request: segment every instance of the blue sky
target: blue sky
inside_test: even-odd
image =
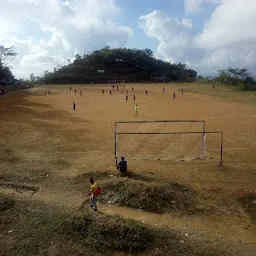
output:
[[[58,65],[67,65],[67,59],[73,59],[76,53],[84,54],[108,45],[112,47],[148,48],[153,50],[156,58],[171,62],[181,62],[198,71],[199,74],[208,75],[214,74],[220,69],[237,66],[247,68],[253,73],[256,69],[256,35],[253,24],[256,24],[256,0],[133,0],[10,0],[6,0],[1,2],[0,15],[0,44],[7,46],[13,46],[18,55],[10,64],[14,73],[17,77],[29,77],[30,72],[40,76],[46,70],[50,71]]]

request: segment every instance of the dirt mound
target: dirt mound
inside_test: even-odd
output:
[[[101,201],[105,203],[117,204],[121,206],[124,206],[147,211],[161,213],[175,211],[186,213],[192,212],[195,207],[195,193],[191,189],[186,186],[181,185],[177,183],[171,182],[164,184],[152,184],[136,182],[125,180],[127,181],[111,181],[104,184],[103,188],[103,192],[100,198]]]
[[[63,227],[66,232],[73,237],[77,235],[84,238],[87,244],[97,247],[112,249],[116,250],[133,251],[143,251],[151,247],[154,239],[154,235],[153,230],[138,222],[133,220],[126,220],[121,218],[117,216],[112,217],[105,215],[92,216],[91,214],[87,214],[79,217],[74,217],[66,222]]]
[[[15,201],[9,198],[5,197],[4,197],[0,195],[0,211],[4,211],[9,209],[13,207],[15,205]]]

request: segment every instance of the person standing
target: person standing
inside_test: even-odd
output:
[[[74,101],[72,105],[73,105],[73,109],[75,112],[76,108],[76,103]]]
[[[133,97],[133,98],[135,104],[136,97],[135,93]]]
[[[173,96],[174,101],[176,96],[175,92],[174,91]]]
[[[136,103],[134,111],[134,116],[137,117],[138,117],[138,107]]]

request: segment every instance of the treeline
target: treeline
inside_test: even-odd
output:
[[[204,83],[220,84],[222,85],[229,86],[238,90],[251,91],[256,91],[256,81],[254,77],[250,76],[248,70],[246,69],[234,68],[230,68],[223,70],[218,71],[218,75],[215,77],[205,77],[199,76],[198,79],[199,82]]]
[[[147,82],[157,80],[161,82],[176,81],[192,82],[196,80],[197,76],[197,72],[189,68],[184,64],[179,63],[177,64],[171,63],[156,59],[153,56],[153,52],[149,49],[143,49],[145,50],[123,48],[111,49],[108,47],[102,48],[104,49],[94,51],[90,54],[85,54],[81,56],[77,54],[72,64],[70,60],[68,60],[69,65],[55,68],[53,72],[44,71],[44,79],[45,83],[92,83],[105,83],[109,80],[125,80],[128,82]]]

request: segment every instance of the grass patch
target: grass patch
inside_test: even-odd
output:
[[[83,239],[87,244],[91,246],[103,248],[107,248],[112,250],[133,251],[143,251],[148,249],[154,244],[155,234],[153,230],[139,222],[133,220],[129,220],[123,219],[117,216],[110,216],[99,214],[96,216],[92,216],[91,214],[87,214],[79,217],[74,217],[66,222],[63,228],[72,238],[78,236]]]
[[[252,221],[252,222],[256,224],[256,195],[255,193],[253,194],[247,194],[242,197],[241,197],[238,199],[246,211],[250,214]]]
[[[103,192],[100,198],[101,201],[106,202],[110,201],[119,205],[133,208],[138,209],[142,209],[146,211],[160,213],[176,211],[187,213],[192,212],[195,208],[194,192],[189,188],[184,186],[177,183],[171,182],[164,184],[159,185],[157,184],[148,184],[136,182],[131,182],[125,181],[116,181],[105,183],[103,187]]]
[[[7,197],[0,196],[0,200],[5,206],[4,210],[0,212],[1,217],[0,220],[1,235],[0,246],[2,255],[19,256],[23,255],[30,256],[59,255],[66,256],[75,255],[80,256],[84,255],[89,256],[123,255],[122,252],[129,253],[133,255],[151,255],[200,256],[208,256],[227,255],[224,253],[217,253],[203,244],[190,240],[184,234],[180,234],[176,231],[146,226],[140,222],[129,219],[123,219],[117,216],[110,216],[105,214],[88,212],[82,213],[72,212],[63,208],[58,208],[52,205],[35,202],[15,201]],[[181,239],[184,240],[181,244]]]

